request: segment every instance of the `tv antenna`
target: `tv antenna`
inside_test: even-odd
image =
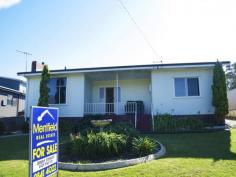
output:
[[[29,56],[31,55],[32,57],[32,54],[26,51],[24,51],[16,50],[16,52],[20,53],[25,55],[25,58],[26,62],[25,60],[26,67],[26,71],[27,73],[27,69],[28,57]]]

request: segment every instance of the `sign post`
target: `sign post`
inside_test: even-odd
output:
[[[50,176],[56,172],[58,176],[58,136],[59,138],[58,129],[58,108],[44,107],[33,106],[31,109],[30,126],[29,159],[29,177],[41,177]]]

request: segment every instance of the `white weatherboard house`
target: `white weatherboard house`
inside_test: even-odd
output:
[[[212,91],[211,89],[213,77],[213,68],[216,62],[204,62],[200,63],[188,63],[166,64],[139,65],[89,68],[68,69],[60,70],[51,70],[51,79],[49,83],[50,95],[49,101],[51,106],[60,108],[60,117],[76,118],[83,117],[87,114],[109,114],[124,115],[128,113],[142,113],[146,115],[151,115],[168,113],[174,115],[210,115],[214,114],[214,108],[212,105]],[[17,74],[27,78],[26,108],[25,113],[28,118],[30,115],[30,106],[37,105],[39,94],[39,89],[41,74],[40,70],[32,72],[22,72]],[[229,62],[222,62],[222,64],[229,64]]]

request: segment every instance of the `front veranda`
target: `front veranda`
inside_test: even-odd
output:
[[[135,123],[135,127],[137,126],[137,122],[146,119],[150,118],[152,113],[151,108],[151,75],[150,71],[143,70],[139,71],[127,71],[111,72],[107,72],[89,73],[85,75],[85,90],[84,115],[106,115],[115,116],[120,118],[124,117],[132,119]]]

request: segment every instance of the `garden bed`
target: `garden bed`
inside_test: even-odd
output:
[[[132,159],[139,158],[140,156],[136,154],[134,154],[130,152],[125,152],[121,154],[118,156],[104,157],[96,159],[87,159],[81,158],[74,156],[68,156],[68,155],[63,152],[65,152],[64,149],[71,144],[67,143],[63,143],[65,144],[60,144],[60,157],[59,161],[65,163],[83,164],[96,163],[111,162],[123,160],[127,160]],[[155,153],[159,152],[163,146],[163,144],[161,147],[160,143],[157,142],[158,145],[156,149],[155,148]]]
[[[59,164],[59,169],[74,171],[94,171],[107,170],[112,169],[125,167],[134,165],[147,162],[161,157],[164,155],[165,155],[166,151],[165,147],[160,143],[158,141],[158,145],[159,145],[155,152],[155,153],[145,156],[142,157],[130,158],[132,156],[125,156],[128,154],[124,154],[123,158],[122,159],[114,158],[109,159],[105,159],[95,160],[91,162],[93,163],[88,163],[88,161],[86,161],[79,163],[66,162],[60,161]]]

